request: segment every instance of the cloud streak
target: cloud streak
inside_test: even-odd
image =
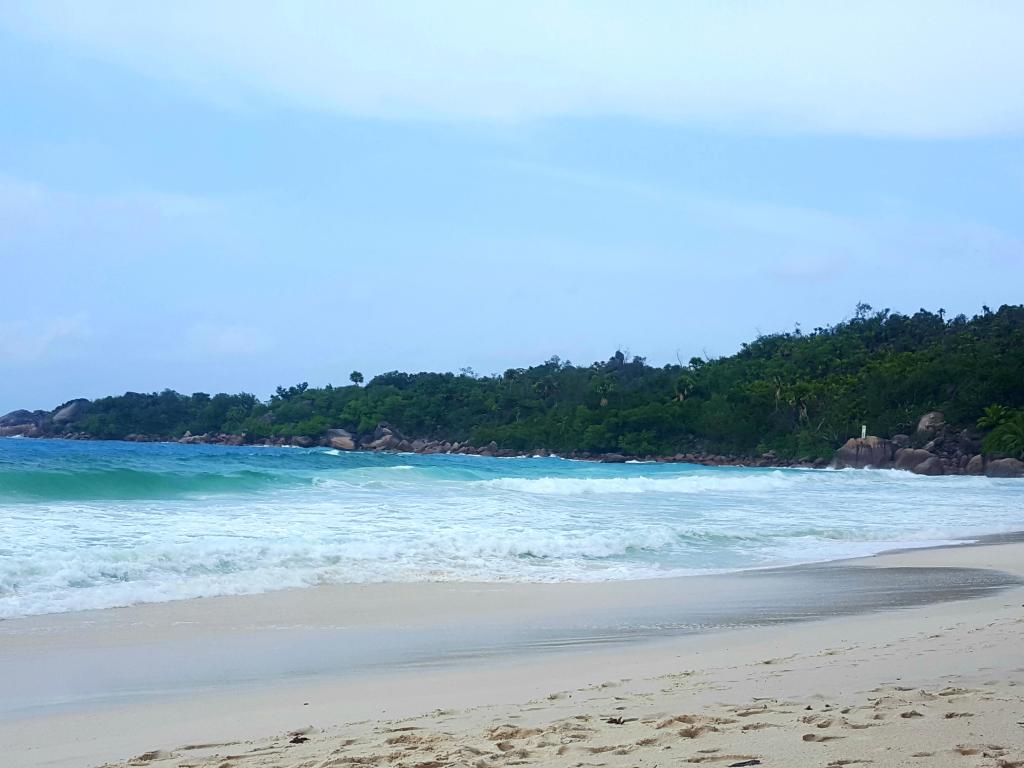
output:
[[[200,96],[228,103],[270,101],[370,118],[452,121],[515,122],[543,119],[613,116],[711,126],[749,132],[944,138],[1015,134],[1024,131],[1024,49],[1019,44],[1019,30],[1024,27],[1024,5],[1014,2],[788,2],[766,3],[694,2],[522,2],[354,3],[320,2],[266,4],[257,12],[245,2],[146,4],[100,0],[86,4],[60,0],[8,5],[0,17],[8,27],[191,89]]]
[[[185,342],[182,352],[182,357],[190,359],[214,359],[255,357],[272,348],[274,341],[266,332],[248,325],[230,324],[198,323],[191,327],[185,337]]]
[[[34,363],[60,356],[91,336],[92,330],[87,315],[81,314],[51,317],[37,322],[31,322],[26,320],[5,322],[0,322],[0,363]]]

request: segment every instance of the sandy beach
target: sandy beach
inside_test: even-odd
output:
[[[260,596],[206,599],[9,621],[0,625],[0,670],[5,675],[0,745],[7,766],[145,765],[167,767],[396,765],[423,768],[458,765],[486,768],[508,765],[621,766],[672,764],[826,766],[853,765],[1024,766],[1024,590],[1005,575],[1024,578],[1024,543],[1010,542],[897,553],[816,567],[696,579],[581,585],[414,584],[284,591]],[[806,594],[779,600],[814,583],[835,609],[823,608]],[[695,628],[677,620],[688,615],[716,625]],[[814,606],[806,615],[792,615],[793,604]],[[708,605],[727,605],[712,622]],[[329,666],[340,655],[350,663]]]

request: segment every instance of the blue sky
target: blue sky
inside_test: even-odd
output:
[[[250,391],[265,397],[277,384],[345,382],[349,371],[474,369],[486,374],[560,355],[580,363],[608,357],[619,346],[658,362],[729,353],[757,333],[838,322],[860,301],[909,312],[921,307],[968,313],[1024,299],[1024,52],[1018,43],[1024,7],[1016,3],[685,3],[585,3],[289,4],[121,3],[4,3],[0,14],[0,412],[129,390]]]

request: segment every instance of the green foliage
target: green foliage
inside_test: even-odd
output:
[[[785,459],[826,457],[865,422],[872,434],[910,433],[921,413],[940,409],[954,428],[978,424],[991,431],[985,448],[1019,455],[1024,390],[1024,306],[1005,306],[969,319],[924,311],[905,316],[860,304],[852,319],[831,327],[760,336],[731,356],[656,367],[618,351],[607,360],[578,366],[554,357],[539,365],[482,377],[465,368],[461,373],[383,373],[363,386],[310,388],[307,383],[278,388],[266,403],[246,394],[132,393],[94,401],[86,419],[72,428],[99,437],[117,438],[132,433],[173,437],[211,432],[244,433],[249,440],[299,436],[318,437],[334,426],[365,434],[384,421],[410,436],[465,441],[525,450],[618,452],[641,455],[702,451],[751,455],[771,450]],[[361,385],[362,375],[354,370],[349,380]]]
[[[363,373],[353,370],[349,376],[350,381],[355,385],[358,386],[362,384],[364,380]]]
[[[984,409],[984,415],[978,419],[977,426],[982,429],[994,429],[1000,426],[1010,419],[1013,415],[1013,411],[1005,406],[1001,405],[990,405]]]
[[[987,453],[1002,454],[1016,458],[1024,458],[1024,410],[1012,412],[1008,409],[1002,408],[1000,412],[1000,420],[991,433],[987,435],[983,443],[983,448]]]

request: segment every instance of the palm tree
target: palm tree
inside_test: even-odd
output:
[[[676,381],[674,387],[676,398],[679,402],[683,402],[687,396],[691,394],[695,386],[695,382],[692,376],[685,374],[681,374]]]
[[[606,407],[609,401],[608,397],[615,388],[613,381],[606,377],[601,377],[594,383],[594,389],[599,396],[600,400],[599,401],[601,407]]]

